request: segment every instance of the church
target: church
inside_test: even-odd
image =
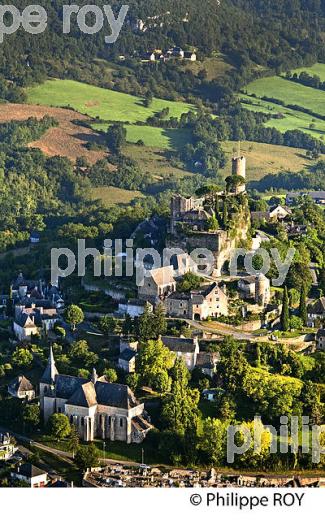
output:
[[[69,418],[70,424],[75,426],[81,439],[85,441],[91,441],[96,438],[123,441],[127,443],[141,443],[152,426],[142,404],[137,401],[133,393],[127,385],[108,383],[104,377],[98,377],[95,368],[90,380],[85,378],[58,374],[53,353],[51,348],[46,368],[40,381],[40,402],[44,423],[48,421],[51,415],[55,413],[63,413]]]

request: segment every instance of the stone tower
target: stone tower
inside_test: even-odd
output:
[[[239,154],[232,159],[232,175],[235,176],[240,176],[246,179],[246,157],[244,156]],[[242,193],[246,191],[246,187],[244,183],[243,185],[238,186],[236,192],[237,194]]]
[[[268,278],[263,274],[259,274],[256,279],[255,290],[255,300],[257,304],[264,307],[265,306],[270,302],[270,282]]]

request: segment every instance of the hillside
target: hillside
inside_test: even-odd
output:
[[[325,91],[300,84],[284,77],[276,76],[271,77],[262,78],[248,84],[239,96],[243,107],[254,112],[261,112],[271,117],[264,125],[268,127],[273,127],[282,132],[289,130],[299,130],[309,134],[318,139],[323,140],[325,132]],[[291,73],[304,71],[311,75],[317,74],[321,79],[325,77],[325,64],[318,63],[313,66],[295,70]]]

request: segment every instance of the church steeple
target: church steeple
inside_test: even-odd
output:
[[[55,364],[55,361],[53,353],[52,346],[50,346],[50,353],[48,358],[47,365],[40,381],[41,383],[45,383],[50,385],[54,385],[55,383],[55,378],[57,374],[58,376],[58,371]]]

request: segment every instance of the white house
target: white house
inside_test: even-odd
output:
[[[26,464],[19,465],[15,470],[11,472],[11,478],[13,479],[22,481],[26,483],[32,488],[41,488],[46,486],[48,482],[48,476],[46,472],[29,463],[24,463]]]
[[[0,461],[6,461],[11,459],[17,450],[17,448],[12,441],[12,439],[9,433],[0,433]]]

